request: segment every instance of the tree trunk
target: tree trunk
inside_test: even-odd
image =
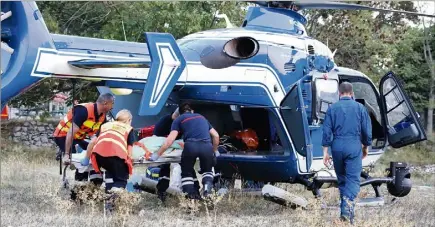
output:
[[[427,129],[428,139],[432,142],[434,138],[433,131],[433,111],[435,107],[435,93],[434,89],[435,85],[435,65],[432,58],[432,54],[430,46],[426,35],[424,42],[424,53],[425,59],[429,67],[430,71],[430,83],[429,100],[427,114]]]

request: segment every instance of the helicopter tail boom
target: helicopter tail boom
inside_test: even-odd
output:
[[[39,48],[37,56],[31,74],[34,77],[74,78],[103,82],[107,81],[130,82],[142,84],[143,92],[139,110],[139,115],[153,115],[159,113],[167,97],[183,72],[186,63],[172,35],[164,33],[145,33],[147,44],[136,43],[137,48],[142,49],[145,53],[128,52],[128,50],[120,51],[126,46],[128,46],[128,42],[69,36],[56,37],[56,41],[57,47],[64,43],[69,43],[60,49],[53,49]],[[92,42],[102,50],[86,46],[88,42]],[[118,88],[124,88],[123,84],[119,84]]]
[[[159,113],[169,95],[186,67],[186,62],[172,34],[145,32],[146,44],[72,36],[50,34],[35,2],[1,2],[2,9],[8,13],[2,13],[2,74],[1,101],[2,107],[10,100],[34,86],[43,78],[73,78],[102,81],[103,83],[116,81],[115,88],[125,88],[123,82],[133,83],[138,90],[143,90],[139,111],[139,115],[154,115]],[[12,49],[9,51],[3,51],[7,46]]]

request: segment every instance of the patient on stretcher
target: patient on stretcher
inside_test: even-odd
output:
[[[152,137],[147,137],[140,140],[133,145],[132,154],[133,163],[139,163],[145,161],[147,156],[148,158],[153,153],[158,151],[165,141],[167,137],[150,136]],[[175,140],[173,144],[164,152],[161,158],[171,158],[175,159],[180,158],[184,145],[184,143],[182,139],[178,140]],[[86,150],[80,153],[72,154],[72,164],[81,172],[90,170],[87,168],[92,168],[92,165],[86,166],[82,166],[80,162],[86,155]]]
[[[145,159],[143,158],[148,157],[155,152],[157,152],[164,143],[167,137],[151,136],[151,137],[147,137],[140,140],[134,144],[132,152],[132,156],[134,160],[141,159]],[[175,140],[173,144],[163,153],[162,157],[170,158],[171,157],[175,158],[177,157],[181,157],[181,152],[184,146],[184,143],[182,139],[178,140]]]

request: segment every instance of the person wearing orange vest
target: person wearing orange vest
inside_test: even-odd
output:
[[[81,162],[82,165],[89,165],[89,160],[97,173],[102,173],[101,168],[105,169],[105,178],[106,192],[109,192],[113,188],[125,188],[129,177],[132,173],[133,165],[131,156],[133,145],[136,140],[134,131],[131,125],[132,119],[132,115],[129,110],[123,109],[118,112],[116,116],[116,120],[112,122],[108,122],[102,125],[96,139],[95,137],[89,144],[86,157]]]
[[[99,130],[101,125],[106,121],[106,114],[113,108],[114,100],[114,96],[109,93],[100,95],[95,103],[88,103],[75,105],[59,123],[56,128],[53,134],[54,140],[58,147],[60,152],[57,155],[56,159],[59,160],[64,153],[63,160],[65,164],[69,163],[71,153],[76,153],[75,147],[73,147],[71,152],[71,144],[77,144],[84,150],[86,150],[88,146],[88,142],[84,140],[87,136],[91,137]],[[88,179],[88,173],[81,174],[77,170],[74,179],[80,181]]]

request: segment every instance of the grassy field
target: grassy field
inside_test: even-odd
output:
[[[45,150],[30,151],[25,148],[7,144],[3,141],[1,149],[1,226],[166,226],[300,226],[343,226],[337,221],[338,209],[321,209],[321,202],[314,199],[311,193],[306,191],[302,186],[285,184],[279,185],[296,194],[305,197],[310,203],[307,210],[285,208],[279,205],[266,201],[262,198],[232,193],[222,199],[214,210],[207,210],[202,206],[199,211],[193,214],[187,214],[183,208],[184,200],[176,198],[170,198],[166,207],[161,205],[155,195],[145,193],[141,194],[123,193],[116,214],[104,217],[103,206],[99,201],[103,191],[89,187],[84,191],[96,198],[85,200],[85,204],[79,205],[68,200],[67,192],[61,188],[61,178],[59,174],[58,163],[53,160],[54,152]],[[357,208],[356,213],[356,221],[355,226],[435,226],[435,192],[434,188],[414,187],[410,194],[404,198],[400,198],[395,204],[381,208]],[[434,154],[420,150],[411,150],[407,149],[388,153],[380,162],[379,169],[387,165],[389,160],[398,160],[406,157],[414,164],[434,164]],[[330,206],[338,205],[338,189],[325,189],[322,200]],[[414,181],[421,185],[434,185],[433,178],[425,179],[413,174]],[[361,190],[360,197],[366,197],[372,196],[372,190],[368,187]],[[68,174],[73,177],[73,170]]]

